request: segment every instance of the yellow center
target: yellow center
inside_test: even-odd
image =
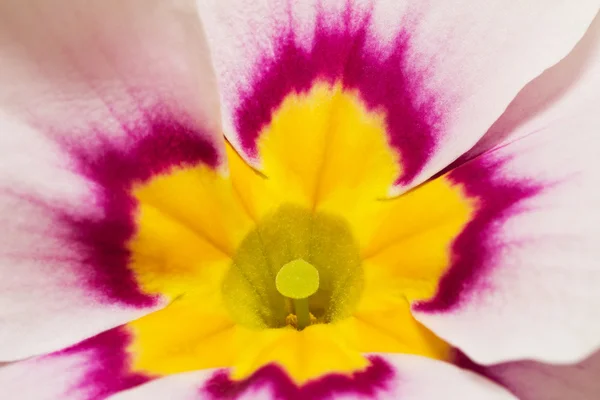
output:
[[[331,373],[352,373],[369,365],[363,353],[380,352],[417,354],[438,359],[450,358],[450,347],[411,317],[411,303],[433,297],[439,280],[450,264],[452,243],[472,217],[477,206],[443,176],[397,198],[388,200],[389,189],[401,172],[401,160],[387,143],[385,114],[366,108],[357,93],[344,91],[340,85],[316,84],[308,94],[291,93],[273,114],[271,123],[261,132],[258,144],[261,174],[250,167],[228,146],[228,170],[219,171],[203,166],[174,169],[134,188],[133,193],[138,202],[137,231],[129,246],[132,255],[130,266],[141,288],[148,293],[159,294],[173,300],[168,307],[128,324],[133,339],[129,348],[132,370],[158,376],[206,368],[230,367],[232,379],[244,379],[266,365],[276,363],[298,384]],[[297,298],[309,304],[295,305]]]

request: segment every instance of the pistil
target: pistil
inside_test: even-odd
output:
[[[301,330],[310,325],[309,297],[319,290],[319,272],[314,266],[302,259],[296,259],[285,264],[279,271],[276,277],[276,287],[278,292],[292,300],[297,320],[297,329]]]

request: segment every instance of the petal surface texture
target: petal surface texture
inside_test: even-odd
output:
[[[0,219],[2,226],[0,249],[0,359],[11,360],[57,350],[155,309],[162,303],[158,295],[142,291],[125,265],[129,256],[124,244],[132,234],[131,199],[125,190],[135,181],[142,180],[154,171],[184,162],[201,162],[215,166],[221,153],[216,88],[195,7],[189,2],[133,1],[85,2],[8,1],[0,3]],[[152,136],[155,144],[144,147],[142,139]]]
[[[283,0],[230,2],[213,0],[198,2],[211,48],[221,90],[224,130],[236,149],[260,169],[265,161],[260,159],[257,140],[262,130],[290,91],[304,92],[313,87],[315,81],[339,82],[344,88],[360,90],[369,108],[387,112],[388,141],[402,159],[403,167],[395,182],[406,188],[418,184],[443,168],[471,147],[486,131],[525,84],[565,56],[582,36],[598,8],[598,1],[580,1],[575,5],[569,1],[515,3],[508,5],[504,1],[461,2],[423,1],[418,3],[390,1],[365,1],[345,2],[321,0],[297,2]]]
[[[531,359],[552,363],[570,363],[582,360],[599,347],[600,322],[595,316],[600,303],[598,259],[600,255],[597,239],[600,235],[600,214],[597,206],[600,199],[599,160],[596,153],[599,143],[600,118],[597,110],[600,99],[600,24],[597,18],[586,35],[569,56],[528,85],[500,119],[487,138],[495,147],[447,174],[450,178],[465,185],[467,193],[481,193],[479,217],[496,220],[487,229],[487,239],[472,237],[473,243],[479,243],[468,251],[469,256],[455,262],[456,267],[444,278],[448,282],[478,264],[479,270],[455,306],[449,307],[441,302],[418,307],[417,318],[441,337],[460,348],[474,361],[485,364],[522,359]],[[473,225],[464,231],[476,232],[477,228]],[[522,115],[522,110],[531,110],[531,115]]]

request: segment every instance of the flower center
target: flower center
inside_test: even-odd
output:
[[[363,273],[357,244],[345,221],[337,217],[292,205],[283,205],[271,214],[263,218],[241,243],[235,253],[231,267],[226,275],[222,286],[224,302],[232,317],[237,323],[257,329],[276,328],[288,326],[301,330],[313,324],[334,322],[350,316],[355,308],[363,288]]]

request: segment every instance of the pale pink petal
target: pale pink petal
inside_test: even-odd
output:
[[[346,2],[322,0],[296,2],[288,0],[242,1],[199,0],[198,4],[207,32],[220,85],[225,133],[237,149],[258,166],[257,138],[287,94],[307,91],[315,81],[341,81],[346,88],[358,91],[368,107],[386,113],[390,145],[399,151],[403,169],[397,182],[407,187],[417,184],[443,168],[471,147],[493,123],[523,86],[567,54],[584,33],[599,8],[596,0],[571,1],[565,0],[519,2],[466,0],[450,2],[438,0],[403,2],[392,0]]]
[[[514,362],[496,365],[480,369],[486,375],[511,391],[521,400],[592,400],[600,397],[600,351],[575,365],[553,365],[530,361]]]
[[[93,140],[92,133],[100,133],[112,137],[124,136],[152,117],[175,118],[195,128],[220,134],[218,118],[219,110],[215,79],[211,69],[200,23],[192,0],[178,0],[167,2],[156,0],[138,0],[90,2],[83,0],[49,2],[42,0],[5,0],[0,5],[0,53],[2,57],[0,80],[0,108],[39,128],[49,135],[83,136],[86,143]]]
[[[139,290],[126,266],[128,253],[123,245],[132,231],[130,185],[174,164],[199,161],[217,165],[220,156],[219,115],[214,81],[195,7],[187,1],[166,2],[157,0],[85,1],[6,0],[0,3],[0,192],[0,277],[0,360],[11,360],[56,350],[140,315],[159,305],[158,299]]]
[[[461,158],[464,160],[472,158],[497,145],[517,139],[546,126],[551,121],[566,115],[591,102],[598,102],[598,92],[600,88],[600,14],[598,14],[582,39],[568,56],[560,62],[546,71],[523,88],[501,116],[490,128],[484,137],[466,154]]]
[[[580,85],[589,85],[590,95],[579,100],[575,95],[538,121],[536,130],[487,152],[450,172],[447,176],[464,189],[465,193],[478,203],[478,212],[453,245],[453,264],[441,282],[436,297],[430,301],[416,306],[417,318],[444,339],[459,348],[475,361],[484,364],[524,359],[561,363],[580,361],[600,346],[600,321],[597,317],[600,306],[600,248],[598,241],[600,234],[600,158],[597,151],[600,146],[600,81],[596,73]],[[600,70],[596,56],[596,71]]]
[[[461,369],[450,364],[422,357],[409,355],[385,355],[381,357],[393,367],[395,378],[393,384],[377,399],[395,400],[399,399],[416,400],[463,399],[511,400],[517,400],[509,392],[489,380],[473,372]]]
[[[277,399],[286,400],[307,399],[316,400],[339,399],[423,400],[458,399],[517,400],[509,392],[491,381],[470,371],[464,370],[447,363],[410,355],[373,355],[372,357],[386,369],[387,377],[377,386],[368,387],[363,381],[362,386],[353,386],[352,377],[339,377],[338,381],[325,377],[320,381],[309,382],[299,388],[283,380],[275,381],[256,378],[254,382],[243,383],[237,388],[232,386],[231,391],[220,391],[211,375],[218,376],[218,371],[208,373],[204,371],[159,379],[111,397],[111,400],[159,400],[167,397],[174,400],[266,400]],[[349,380],[345,386],[339,383],[345,379]],[[315,386],[321,387],[316,391]]]

